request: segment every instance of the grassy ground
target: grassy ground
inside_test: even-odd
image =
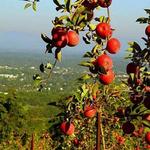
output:
[[[49,92],[40,92],[32,91],[34,92],[19,91],[21,92],[17,92],[16,94],[18,102],[22,103],[23,106],[25,111],[26,111],[27,119],[27,129],[29,133],[36,132],[40,132],[44,131],[48,129],[50,125],[48,122],[51,116],[56,114],[59,113],[60,110],[56,107],[52,106],[49,106],[48,103],[55,101],[57,101],[61,99],[65,98],[66,94],[60,92],[59,94],[53,93],[49,91]]]

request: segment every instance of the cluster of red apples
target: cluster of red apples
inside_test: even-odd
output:
[[[113,38],[112,35],[113,31],[110,25],[109,21],[107,21],[109,22],[102,22],[97,25],[95,31],[98,38],[107,42],[105,50],[103,54],[99,55],[93,63],[94,67],[93,66],[89,68],[92,73],[99,73],[99,75],[98,77],[101,83],[105,85],[111,84],[113,81],[115,77],[115,74],[113,70],[112,69],[113,65],[113,61],[112,61],[111,57],[108,56],[106,52],[108,52],[111,54],[116,54],[120,49],[120,43],[118,39],[117,38]],[[112,1],[113,0],[92,0],[90,1],[84,1],[83,3],[87,8],[92,9],[97,8],[95,7],[99,6],[103,8],[107,8],[111,5]],[[100,71],[98,71],[102,69],[104,69],[105,74]],[[108,19],[109,20],[109,17]]]
[[[112,83],[115,77],[115,75],[112,69],[113,65],[113,62],[111,58],[106,53],[106,51],[112,54],[116,54],[120,49],[120,43],[118,39],[114,38],[112,38],[112,29],[109,23],[105,22],[104,22],[97,24],[95,31],[98,37],[107,42],[105,52],[97,57],[93,64],[97,74],[99,72],[97,71],[101,68],[105,69],[106,73],[107,74],[99,74],[99,78],[101,83],[105,85]],[[88,9],[93,9],[98,6],[102,7],[103,8],[108,8],[111,4],[112,0],[85,0],[83,3],[84,6],[90,8]],[[67,135],[71,135],[74,133],[75,127],[73,123],[65,121],[61,123],[60,128],[61,132]],[[83,115],[86,117],[91,118],[95,116],[97,111],[96,110],[93,106],[94,105],[89,105],[91,106],[86,106],[84,109]],[[64,44],[62,44],[62,47],[64,47],[68,41],[66,37]],[[56,44],[55,44],[56,46],[58,45]],[[53,37],[54,39],[54,36]]]
[[[138,65],[138,62],[133,61],[129,63],[126,68],[126,71],[129,76],[128,81],[128,85],[130,89],[130,99],[132,103],[136,106],[137,106],[140,104],[144,104],[144,106],[148,109],[150,109],[150,86],[146,84],[150,84],[146,81],[145,83],[144,80],[144,79],[141,74],[142,74],[141,69],[142,65],[141,67],[139,63]],[[129,120],[122,125],[122,129],[125,134],[130,134],[135,137],[142,137],[144,132],[144,126],[138,127],[140,128],[136,130],[135,125]],[[146,132],[144,136],[145,136],[145,140],[148,145],[145,146],[145,149],[149,149],[150,147],[150,132]],[[118,109],[119,114],[123,116],[128,116],[128,109],[124,110],[122,109]],[[148,25],[145,29],[145,33],[149,40],[150,38],[150,25]],[[147,113],[142,116],[143,121],[144,120],[150,122],[150,114],[148,113]],[[141,147],[137,146],[136,150],[140,150],[140,148]],[[138,93],[137,89],[141,89],[140,93],[139,91]],[[121,137],[122,139],[124,138],[122,137]]]
[[[52,40],[53,46],[57,47],[58,48],[63,48],[67,45],[71,47],[76,46],[79,42],[80,41],[79,36],[76,32],[77,31],[71,30],[66,29],[68,28],[58,26],[52,29]]]
[[[117,38],[113,38],[112,35],[112,30],[110,24],[105,22],[101,22],[103,23],[99,23],[96,27],[96,32],[97,36],[103,40],[104,40],[108,43],[106,43],[106,47],[104,53],[98,56],[94,62],[94,66],[97,71],[101,68],[103,68],[105,70],[106,74],[100,73],[99,75],[99,79],[102,84],[107,85],[113,82],[114,78],[115,78],[115,74],[113,70],[112,71],[113,63],[113,62],[110,56],[108,56],[106,52],[109,52],[111,54],[116,54],[120,49],[120,43],[118,39]]]
[[[67,135],[71,135],[74,134],[75,128],[74,124],[66,121],[65,121],[61,123],[60,128],[61,132]],[[97,111],[96,110],[93,106],[86,106],[84,110],[83,115],[88,118],[91,118],[95,116]]]

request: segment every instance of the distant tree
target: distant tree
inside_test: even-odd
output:
[[[19,102],[18,104],[17,97],[16,98],[15,93],[13,93],[7,96],[1,96],[0,99],[0,143],[5,140],[7,139],[7,140],[11,138],[12,136],[15,137],[20,136],[18,135],[23,134],[23,130],[24,130],[26,117],[25,116],[25,111],[23,107]]]

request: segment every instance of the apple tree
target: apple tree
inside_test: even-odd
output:
[[[132,61],[127,66],[127,73],[129,76],[128,81],[123,85],[118,86],[113,83],[116,75],[113,69],[113,62],[111,55],[118,53],[121,47],[120,41],[115,37],[112,36],[115,31],[111,24],[110,7],[113,4],[111,0],[78,0],[74,1],[68,0],[61,1],[53,0],[56,6],[56,10],[61,13],[61,16],[57,17],[52,21],[53,25],[51,32],[51,37],[41,33],[41,37],[46,44],[46,48],[45,52],[53,56],[54,58],[54,63],[42,64],[40,66],[40,71],[47,76],[44,78],[38,74],[33,76],[34,81],[37,86],[39,91],[41,91],[48,81],[55,67],[62,59],[63,49],[67,47],[73,47],[79,44],[81,39],[80,35],[81,31],[85,34],[82,39],[90,47],[91,43],[95,43],[93,47],[82,56],[86,59],[79,63],[88,69],[87,73],[83,74],[79,79],[81,84],[74,94],[67,97],[63,100],[65,102],[55,102],[50,104],[61,108],[63,111],[49,121],[53,122],[53,124],[49,130],[51,134],[53,141],[52,147],[55,149],[115,149],[141,147],[146,146],[145,139],[143,143],[142,133],[147,132],[145,138],[149,145],[149,125],[148,114],[150,106],[149,105],[149,64],[150,60],[149,55],[150,40],[149,33],[149,27],[148,25],[145,31],[147,38],[143,38],[146,44],[146,48],[142,49],[137,42],[129,42],[130,48],[129,47],[130,54],[128,58]],[[94,17],[95,11],[104,9],[107,12],[107,16]],[[32,6],[35,11],[36,9],[36,0],[31,3],[26,3],[25,8]],[[136,20],[142,23],[150,23],[149,18],[143,18],[143,17]],[[128,88],[129,93],[127,99],[125,96],[125,88]],[[139,137],[139,140],[131,142],[131,138]],[[145,10],[149,15],[149,9]]]

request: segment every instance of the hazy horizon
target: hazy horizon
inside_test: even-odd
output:
[[[49,37],[51,33],[52,24],[51,22],[55,16],[61,15],[55,9],[55,5],[52,1],[44,0],[46,1],[41,0],[38,4],[38,8],[36,13],[29,9],[25,10],[23,9],[26,2],[19,0],[6,0],[1,2],[0,17],[1,22],[0,27],[0,52],[2,51],[13,52],[17,51],[17,52],[21,51],[34,52],[44,53],[45,45],[40,36],[41,33],[46,33]],[[112,27],[116,29],[113,36],[117,38],[121,41],[122,46],[120,51],[118,55],[124,55],[125,51],[128,47],[127,43],[134,40],[138,42],[143,35],[144,37],[144,29],[145,25],[140,25],[134,21],[139,17],[146,16],[144,9],[150,4],[149,0],[140,1],[132,0],[133,1],[127,0],[125,1],[115,0],[110,7],[111,17],[111,23]],[[81,40],[80,44],[75,48],[77,49],[67,47],[63,49],[64,53],[69,53],[74,54],[78,53],[81,54],[86,51],[90,50],[91,46],[87,45]],[[99,11],[95,9],[95,16],[105,15],[106,10],[102,8]]]

